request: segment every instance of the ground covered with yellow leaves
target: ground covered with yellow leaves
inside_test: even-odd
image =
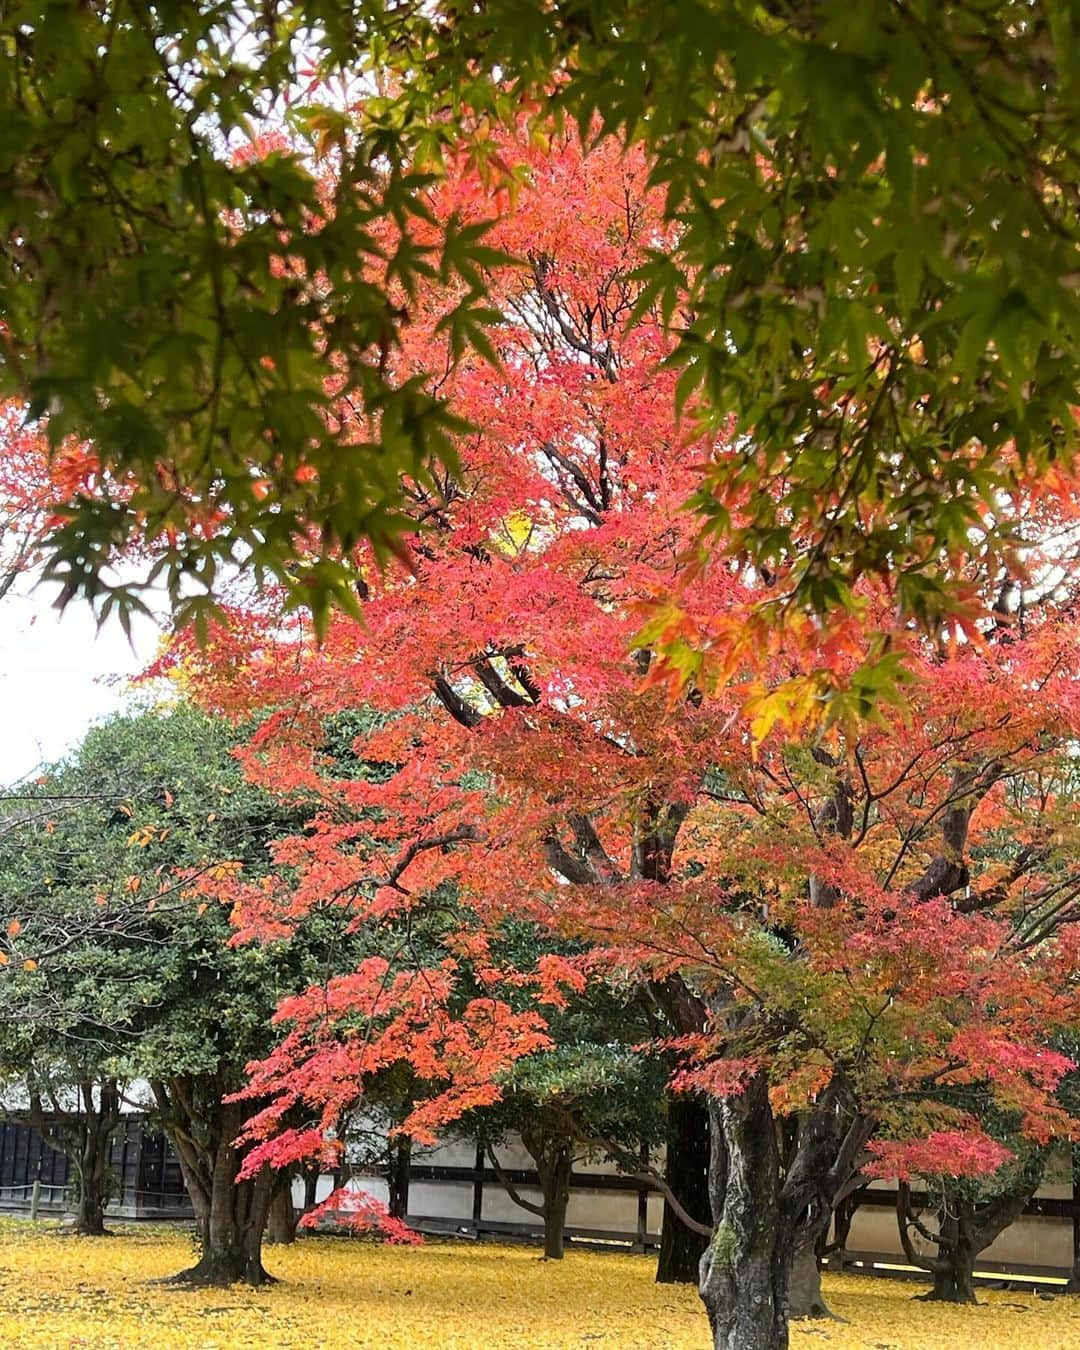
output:
[[[262,1350],[419,1350],[487,1350],[586,1347],[596,1350],[708,1350],[705,1318],[693,1289],[655,1285],[653,1259],[613,1253],[571,1252],[562,1264],[543,1262],[535,1249],[448,1242],[415,1249],[382,1247],[347,1239],[304,1237],[294,1247],[268,1249],[266,1265],[282,1282],[261,1290],[193,1291],[150,1283],[189,1264],[194,1254],[190,1237],[177,1230],[131,1228],[110,1239],[73,1238],[27,1222],[0,1222],[0,1347],[59,1350],[204,1350],[258,1347]],[[1063,1350],[1080,1348],[1080,1297],[1047,1300],[1007,1293],[987,1293],[981,1307],[957,1309],[912,1302],[917,1285],[851,1276],[828,1279],[829,1300],[846,1321],[805,1323],[793,1328],[792,1347],[881,1350],[998,1350]]]

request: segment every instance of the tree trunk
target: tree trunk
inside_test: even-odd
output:
[[[829,1270],[842,1273],[845,1269],[847,1258],[847,1245],[854,1217],[858,1210],[867,1190],[867,1186],[861,1186],[837,1203],[833,1212],[832,1223],[832,1241],[828,1241],[829,1235],[828,1228],[824,1231],[817,1247],[819,1262],[826,1259]]]
[[[264,1168],[253,1178],[237,1182],[242,1159],[233,1142],[242,1129],[245,1113],[239,1104],[223,1100],[232,1087],[216,1075],[193,1079],[178,1078],[153,1084],[162,1116],[162,1123],[173,1144],[194,1209],[202,1255],[196,1265],[172,1277],[175,1282],[201,1286],[226,1287],[239,1281],[255,1287],[272,1280],[262,1265],[261,1252],[275,1180],[269,1168]]]
[[[800,1319],[834,1316],[826,1305],[822,1292],[820,1267],[814,1242],[806,1241],[797,1245],[793,1258],[789,1286],[789,1318]]]
[[[296,1240],[297,1222],[297,1215],[294,1209],[292,1195],[291,1175],[286,1175],[273,1189],[269,1210],[267,1229],[267,1240],[274,1245],[290,1245]]]
[[[86,1236],[106,1236],[104,1210],[109,1198],[109,1164],[112,1136],[120,1120],[120,1087],[117,1080],[105,1079],[96,1085],[91,1079],[79,1079],[75,1084],[80,1104],[76,1111],[61,1110],[55,1101],[47,1112],[36,1084],[28,1084],[30,1095],[30,1118],[47,1143],[68,1157],[77,1186],[74,1221],[68,1232]]]
[[[92,1165],[85,1171],[81,1171],[79,1179],[79,1193],[74,1222],[70,1231],[77,1234],[87,1236],[107,1236],[104,1218],[104,1210],[107,1199],[103,1178]]]
[[[933,1274],[933,1288],[918,1298],[927,1301],[940,1301],[958,1304],[975,1304],[974,1267],[979,1254],[997,1238],[1024,1210],[1041,1181],[1042,1162],[1029,1169],[1015,1189],[978,1201],[967,1199],[954,1191],[946,1193],[947,1212],[939,1222],[937,1236],[925,1228],[912,1206],[909,1187],[903,1182],[899,1185],[897,1206],[901,1241],[908,1259]],[[916,1252],[908,1230],[912,1227],[937,1244],[937,1256],[928,1260]]]
[[[974,1264],[979,1250],[974,1230],[974,1208],[970,1202],[960,1200],[952,1213],[947,1214],[939,1226],[940,1240],[938,1248],[939,1254],[931,1264],[934,1284],[932,1290],[918,1297],[925,1301],[942,1301],[957,1304],[976,1304],[973,1279]]]
[[[410,1180],[412,1139],[408,1136],[400,1134],[390,1146],[390,1162],[388,1172],[388,1208],[391,1216],[403,1220],[407,1218]]]
[[[927,1301],[941,1301],[957,1304],[977,1304],[973,1280],[973,1271],[976,1255],[974,1249],[964,1246],[949,1260],[937,1260],[934,1265],[934,1283],[932,1291],[919,1297]]]
[[[665,1179],[680,1202],[691,1216],[707,1226],[712,1222],[709,1201],[709,1171],[710,1143],[708,1110],[700,1100],[681,1094],[670,1094],[668,1102],[668,1122]],[[687,1227],[666,1201],[663,1212],[660,1248],[656,1278],[659,1283],[698,1283],[700,1264],[708,1239]]]
[[[542,1165],[538,1168],[543,1196],[544,1253],[545,1259],[560,1260],[564,1257],[566,1218],[569,1199],[572,1162],[572,1150],[569,1144],[562,1144],[552,1150]]]
[[[710,1185],[717,1226],[702,1258],[699,1289],[709,1317],[715,1350],[785,1350],[788,1345],[788,1296],[791,1265],[795,1250],[793,1226],[785,1220],[781,1210],[780,1160],[765,1076],[759,1074],[739,1097],[709,1100],[711,1130],[721,1132],[725,1161],[721,1178],[711,1168]]]
[[[200,1232],[202,1251],[197,1264],[174,1277],[176,1281],[197,1286],[226,1287],[235,1283],[243,1283],[255,1287],[272,1281],[261,1262],[261,1246],[269,1212],[272,1181],[269,1169],[265,1169],[254,1179],[236,1182],[239,1160],[220,1159],[214,1175],[209,1215]],[[221,1152],[235,1154],[235,1150],[228,1149]]]
[[[317,1202],[317,1191],[320,1172],[317,1166],[305,1169],[303,1177],[304,1183],[304,1190],[303,1213],[307,1214],[314,1208]]]
[[[106,1236],[104,1212],[108,1199],[109,1160],[112,1135],[120,1121],[120,1092],[116,1080],[105,1080],[100,1085],[95,1099],[93,1086],[89,1081],[79,1085],[83,1100],[83,1111],[80,1123],[80,1146],[76,1164],[79,1183],[79,1198],[73,1232],[89,1236]]]

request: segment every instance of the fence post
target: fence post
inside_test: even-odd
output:
[[[485,1156],[483,1144],[477,1138],[473,1180],[473,1202],[472,1223],[475,1235],[479,1239],[482,1222],[482,1213],[484,1189],[484,1180]]]
[[[32,1221],[38,1221],[41,1193],[41,1183],[40,1178],[35,1178],[32,1184],[31,1192],[30,1211],[30,1217]]]

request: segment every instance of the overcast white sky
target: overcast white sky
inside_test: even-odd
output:
[[[74,600],[62,616],[51,606],[56,588],[33,588],[26,583],[0,600],[0,784],[9,784],[33,772],[40,764],[54,761],[75,744],[94,721],[124,706],[127,679],[143,670],[157,650],[158,631],[147,620],[133,625],[134,651],[117,622],[108,622],[99,633],[87,603]]]

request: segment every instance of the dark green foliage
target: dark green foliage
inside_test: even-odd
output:
[[[980,516],[998,509],[1018,464],[1037,471],[1075,461],[1080,322],[1077,194],[1080,148],[1080,35],[1072,0],[910,0],[892,5],[803,0],[516,0],[270,5],[21,0],[0,11],[0,384],[51,415],[50,433],[91,436],[134,496],[108,485],[79,502],[52,542],[50,570],[69,587],[129,608],[138,596],[103,579],[102,562],[142,527],[162,546],[159,569],[179,610],[200,619],[224,558],[281,581],[321,622],[331,601],[351,605],[353,579],[335,551],[367,537],[384,550],[398,531],[397,475],[452,456],[453,417],[417,383],[395,388],[388,359],[416,288],[429,274],[462,278],[467,294],[447,324],[456,348],[486,351],[482,232],[452,226],[435,254],[402,244],[390,260],[393,294],[379,272],[379,226],[424,212],[422,193],[448,142],[516,114],[525,96],[583,130],[645,145],[678,233],[642,270],[642,305],[654,305],[679,335],[680,394],[714,428],[733,421],[743,440],[707,472],[697,504],[713,537],[766,569],[791,568],[787,591],[814,612],[848,604],[861,574],[890,574],[902,610],[931,625],[951,608],[949,558],[1005,546],[1012,523]],[[234,164],[223,148],[274,122],[288,89],[291,148]],[[353,447],[340,443],[324,377],[333,364],[367,421]],[[310,71],[360,87],[374,71],[378,90],[355,123],[311,80]],[[333,172],[332,205],[318,199],[318,154]],[[313,556],[299,537],[305,521],[323,532]],[[199,526],[205,505],[225,513],[209,536]],[[298,268],[271,269],[285,247]],[[481,159],[494,143],[481,133],[472,146]]]

